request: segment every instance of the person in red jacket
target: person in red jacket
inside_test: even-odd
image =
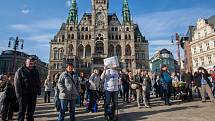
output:
[[[214,97],[215,95],[215,67],[211,74],[211,77],[213,85],[213,89],[212,92]]]

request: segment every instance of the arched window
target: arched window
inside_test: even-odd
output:
[[[114,31],[114,27],[113,28],[112,26],[111,31]]]
[[[127,34],[126,36],[125,34],[125,40],[129,39],[128,38]]]
[[[92,46],[88,45],[85,47],[85,51],[86,57],[90,57],[91,55],[91,47]]]
[[[129,27],[126,27],[126,31],[129,31]]]
[[[118,31],[118,27],[115,27],[115,31]]]
[[[112,35],[112,40],[114,40],[114,35]]]
[[[85,39],[88,40],[88,35],[85,35]]]
[[[126,45],[125,52],[126,57],[127,56],[131,56],[131,46],[130,45]]]
[[[70,31],[73,31],[73,27],[70,27]]]
[[[62,42],[64,42],[65,38],[64,34],[63,36],[62,34]]]
[[[108,55],[109,57],[114,56],[114,47],[111,43],[108,47]]]
[[[73,54],[73,48],[74,50],[72,43],[71,46],[70,44],[68,49],[69,51],[69,55],[72,56]]]
[[[78,56],[81,58],[83,58],[84,54],[83,55],[84,49],[84,48],[82,44],[81,43],[78,47]]]
[[[91,39],[91,35],[89,33],[89,39]]]
[[[131,36],[130,33],[128,38],[130,39],[128,40],[131,40]]]
[[[58,60],[58,49],[56,48],[54,48],[54,55],[53,53],[54,57],[54,60]]]
[[[64,55],[64,49],[63,48],[59,50],[59,59],[62,60]]]
[[[118,40],[118,35],[117,36],[116,34],[115,39]]]
[[[95,52],[97,54],[103,54],[104,52],[104,46],[103,42],[99,41],[97,43],[96,41]]]
[[[121,35],[119,35],[119,40],[121,40]]]
[[[122,56],[122,52],[121,47],[122,46],[118,45],[116,47],[116,54],[118,57]]]
[[[87,28],[86,26],[85,31],[88,31],[88,27]]]
[[[74,39],[74,34],[72,34],[71,37],[71,39]]]
[[[82,34],[81,39],[84,40],[84,35],[83,36]]]
[[[84,31],[85,28],[83,27],[82,26],[81,31]]]

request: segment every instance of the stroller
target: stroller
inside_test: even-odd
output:
[[[179,83],[174,85],[176,86],[174,87],[176,91],[176,95],[175,99],[183,100],[181,101],[184,102],[186,95],[187,97],[186,88],[186,83],[184,82],[177,82]]]

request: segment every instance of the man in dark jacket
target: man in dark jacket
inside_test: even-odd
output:
[[[187,95],[188,97],[189,95],[189,99],[192,99],[192,85],[193,77],[192,73],[191,73],[187,70],[186,72],[182,74],[181,79],[182,81],[186,83],[186,87],[185,87]]]
[[[125,70],[124,69],[121,75],[121,81],[123,89],[123,102],[127,101],[125,102],[129,103],[129,78],[128,73],[127,75]]]
[[[27,121],[34,121],[34,117],[33,117],[35,110],[36,105],[37,95],[40,95],[41,91],[41,87],[40,89],[41,84],[39,76],[39,73],[35,66],[36,62],[36,58],[32,57],[30,57],[26,59],[25,66],[24,66],[20,68],[16,71],[15,76],[14,82],[16,95],[18,99],[19,104],[18,121],[24,121],[25,115],[26,112],[26,116]],[[26,109],[27,110],[27,114],[26,111]]]

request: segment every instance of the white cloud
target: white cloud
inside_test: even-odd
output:
[[[169,11],[165,11],[150,13],[140,15],[135,17],[135,19],[140,26],[141,30],[143,31],[147,38],[156,39],[170,38],[171,34],[173,34],[176,32],[181,32],[185,33],[189,25],[194,25],[198,18],[202,18],[207,17],[214,15],[215,11],[215,9],[201,8],[189,8],[185,9],[182,9]]]
[[[64,20],[55,18],[54,19],[50,19],[37,21],[33,23],[29,24],[14,24],[9,26],[9,29],[11,29],[19,31],[30,32],[28,33],[37,32],[41,32],[45,30],[55,30],[59,28],[60,28],[60,26]]]
[[[44,34],[40,35],[35,35],[28,37],[24,38],[27,40],[34,41],[41,43],[47,42],[47,43],[52,39],[54,35],[50,34]]]
[[[20,11],[24,14],[26,14],[30,13],[30,10],[29,9],[24,9]]]

